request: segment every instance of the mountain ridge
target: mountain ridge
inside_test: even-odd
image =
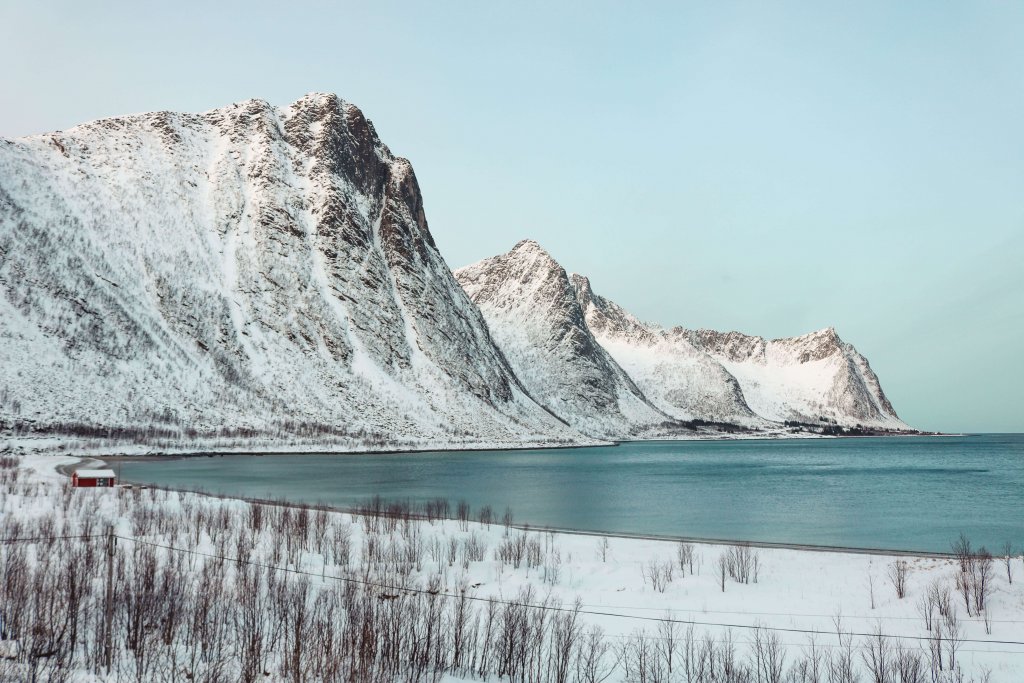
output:
[[[763,339],[648,325],[593,291],[589,279],[566,271],[532,239],[515,245],[516,260],[479,270],[475,302],[472,279],[457,278],[436,248],[412,163],[390,151],[360,108],[329,93],[311,93],[282,108],[256,98],[200,113],[155,112],[100,119],[65,130],[0,142],[0,434],[75,437],[109,449],[133,443],[164,451],[307,448],[350,450],[578,445],[627,438],[659,438],[779,428],[747,404],[772,398],[756,391],[758,358],[775,358],[788,349]],[[848,345],[822,357],[847,366],[851,380],[833,387],[833,399],[856,395],[845,409],[895,415],[866,359]],[[785,417],[817,420],[809,403]]]
[[[749,429],[768,429],[782,425],[837,426],[845,429],[912,431],[896,414],[869,362],[850,344],[843,341],[832,326],[798,336],[771,340],[742,333],[692,330],[679,326],[667,328],[641,321],[619,305],[595,293],[588,277],[575,273],[570,275],[575,301],[583,311],[588,331],[641,392],[646,402],[677,422],[733,423]],[[455,271],[456,277],[483,311],[493,331],[510,323],[488,309],[489,294],[473,283],[467,288],[467,279],[484,280],[496,259],[513,258],[525,251],[543,254],[548,269],[561,267],[535,240],[523,240],[505,255],[484,260]],[[491,287],[503,287],[501,272],[491,273]],[[527,279],[519,275],[512,287],[524,284]],[[500,346],[506,344],[500,332],[495,334]]]
[[[358,108],[334,96],[313,93],[281,109],[254,99],[199,114],[156,113],[97,120],[60,133],[23,138],[0,145],[0,335],[4,338],[0,415],[11,428],[38,429],[85,424],[107,432],[143,428],[179,436],[241,434],[276,440],[298,438],[307,433],[411,442],[576,443],[584,439],[530,398],[494,343],[478,312],[453,279],[430,234],[412,164],[393,155]]]

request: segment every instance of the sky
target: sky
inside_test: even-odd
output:
[[[1008,2],[869,2],[513,3],[60,2],[0,0],[0,59],[6,66],[0,94],[0,136],[11,137],[66,128],[96,118],[152,110],[202,111],[255,97],[284,105],[311,91],[331,91],[362,108],[394,153],[409,158],[417,171],[432,234],[453,269],[509,249],[522,238],[534,238],[568,269],[589,276],[596,291],[651,322],[782,337],[831,326],[867,356],[901,417],[917,428],[948,431],[1024,431],[1024,4]]]

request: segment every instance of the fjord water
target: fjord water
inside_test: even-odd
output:
[[[1024,543],[1024,435],[979,435],[960,437],[913,437],[833,439],[627,442],[613,447],[542,450],[411,453],[407,454],[221,456],[127,461],[120,465],[124,480],[234,495],[349,507],[377,495],[389,500],[420,502],[437,497],[469,501],[475,511],[482,505],[491,505],[499,517],[507,506],[513,510],[516,522],[585,530],[833,546],[934,551],[945,551],[960,531],[994,551],[1005,542]]]

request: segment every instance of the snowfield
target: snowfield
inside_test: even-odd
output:
[[[463,509],[456,501],[435,501],[415,507],[369,501],[357,514],[143,488],[73,489],[57,468],[75,463],[73,457],[7,456],[0,460],[0,530],[4,539],[0,570],[0,680],[102,681],[221,680],[323,681],[452,680],[581,681],[985,681],[1015,683],[1024,672],[1024,564],[1019,556],[1010,557],[1011,584],[1003,560],[965,554],[965,572],[957,558],[814,551],[602,536],[531,529],[500,511]],[[116,536],[107,589],[107,525]],[[904,597],[897,597],[896,579],[903,573]]]

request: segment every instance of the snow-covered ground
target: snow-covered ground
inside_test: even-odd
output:
[[[1016,682],[1024,671],[1024,562],[1011,559],[1012,585],[999,556],[992,563],[981,617],[971,596],[971,616],[958,589],[959,565],[953,557],[900,556],[704,544],[541,531],[502,523],[503,512],[470,511],[463,523],[456,501],[450,503],[447,520],[416,518],[397,506],[391,516],[310,510],[151,489],[72,490],[56,468],[76,462],[70,457],[36,455],[5,459],[0,468],[0,530],[5,538],[96,535],[89,539],[6,543],[0,565],[0,615],[4,636],[0,680],[21,680],[32,661],[58,679],[60,671],[75,670],[74,680],[239,680],[390,680],[403,679],[598,680],[602,671],[612,680],[745,681],[869,681],[871,654],[902,665],[905,676],[881,677],[881,681],[962,680],[949,672],[950,659],[966,680]],[[115,534],[112,674],[104,667],[105,530],[112,523]],[[68,652],[70,634],[47,642],[28,622],[71,603],[79,605],[75,648]],[[950,619],[933,612],[930,632],[920,609],[929,596],[949,596]],[[749,570],[748,583],[720,575],[720,559],[733,555],[734,574]],[[906,561],[906,597],[898,598],[890,573]],[[74,581],[85,581],[80,604],[68,598]],[[31,645],[51,651],[49,657],[29,658]],[[945,670],[937,671],[936,644]],[[857,677],[842,677],[848,663]],[[917,662],[921,676],[907,677]]]

